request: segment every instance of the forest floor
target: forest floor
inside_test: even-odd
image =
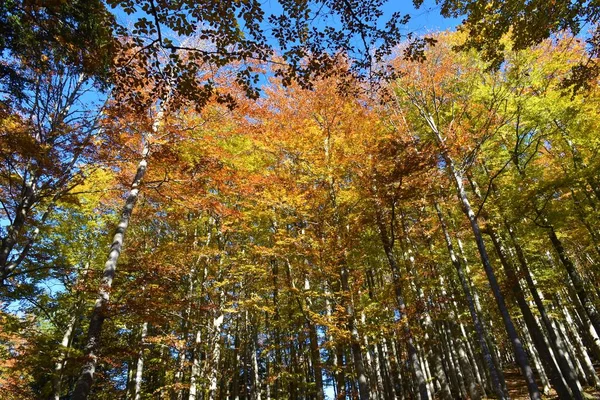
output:
[[[510,398],[516,400],[529,399],[526,383],[518,368],[504,370],[505,378],[509,392]],[[587,399],[600,399],[600,390],[596,389],[586,388],[585,393]],[[553,390],[549,396],[543,396],[547,399],[556,399],[558,398]],[[539,388],[542,388],[542,384],[538,381]],[[600,373],[600,368],[598,368],[598,369]]]

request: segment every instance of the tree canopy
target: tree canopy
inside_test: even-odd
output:
[[[0,397],[10,399],[315,399],[578,399],[599,395],[600,331],[600,217],[600,122],[595,37],[581,32],[598,21],[596,2],[438,1],[442,15],[466,17],[457,30],[416,35],[404,31],[409,16],[385,11],[385,1],[280,1],[273,5],[251,0],[219,1],[116,0],[103,2],[9,1],[0,4],[0,86]]]

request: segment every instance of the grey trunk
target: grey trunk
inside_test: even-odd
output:
[[[90,393],[97,365],[100,338],[104,321],[106,317],[106,310],[109,302],[111,289],[115,274],[118,260],[121,253],[125,234],[129,225],[130,219],[139,194],[141,183],[146,172],[149,149],[148,140],[144,140],[144,147],[142,151],[142,158],[138,165],[133,181],[118,223],[104,268],[103,276],[98,291],[98,295],[90,319],[86,344],[84,348],[85,361],[79,378],[77,382],[72,396],[72,400],[86,400]],[[157,129],[157,123],[154,128]]]

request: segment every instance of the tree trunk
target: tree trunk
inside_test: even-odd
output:
[[[359,394],[360,400],[370,400],[370,394],[369,385],[362,357],[362,351],[360,345],[360,340],[356,324],[354,308],[350,294],[350,290],[348,276],[349,273],[344,260],[342,265],[340,268],[340,276],[342,289],[351,298],[345,299],[346,319],[347,327],[350,332],[351,338],[351,343],[350,348],[353,359],[354,366],[357,375]]]
[[[332,364],[331,368],[333,372],[335,383],[335,387],[336,399],[346,399],[346,394],[345,387],[344,368],[342,344],[338,343],[330,350],[330,357]],[[328,287],[328,284],[325,284],[325,298],[326,314],[328,321],[333,321],[333,312],[330,299],[331,293]],[[330,333],[328,339],[331,343],[335,343],[335,339]]]
[[[465,385],[465,380],[458,357],[458,352],[457,354],[455,343],[452,332],[451,333],[450,325],[448,321],[443,321],[442,324],[447,350],[448,358],[449,365],[452,370],[454,375],[456,391],[459,393],[459,397],[464,398],[468,398],[469,394]]]
[[[434,204],[442,230],[447,247],[450,255],[451,261],[457,272],[461,286],[466,298],[469,310],[477,335],[482,353],[492,381],[492,386],[497,398],[501,400],[508,398],[507,394],[504,391],[500,376],[493,361],[492,355],[488,346],[486,339],[485,329],[482,323],[473,298],[470,287],[461,263],[456,256],[452,242],[444,219],[440,208],[436,201]]]
[[[198,381],[200,374],[200,358],[199,349],[201,342],[201,331],[199,328],[196,333],[194,344],[194,349],[192,358],[192,362],[190,380],[189,396],[189,400],[198,400]]]
[[[406,307],[402,293],[400,278],[400,271],[393,252],[393,238],[389,238],[383,219],[382,211],[379,206],[375,204],[376,217],[382,243],[385,254],[392,273],[392,281],[394,288],[396,300],[401,319],[406,318]],[[421,400],[428,400],[429,398],[426,384],[421,367],[417,351],[415,347],[408,323],[403,323],[406,337],[410,362],[416,381]]]
[[[52,398],[55,400],[59,400],[62,391],[61,387],[63,371],[65,365],[67,354],[68,348],[70,343],[77,319],[77,312],[70,319],[67,325],[65,332],[61,341],[61,347],[59,356],[55,365],[54,378],[53,393]]]
[[[88,330],[87,342],[84,348],[84,352],[86,359],[72,396],[72,400],[86,400],[89,395],[93,381],[97,363],[99,344],[103,325],[105,318],[118,260],[121,253],[125,234],[127,230],[134,207],[138,197],[141,184],[147,168],[147,159],[149,152],[148,138],[144,138],[144,147],[142,151],[142,160],[140,161],[121,215],[105,265],[103,275],[98,292],[98,296],[93,309]],[[158,125],[161,118],[160,112],[153,127],[156,132]]]
[[[568,256],[564,248],[553,227],[549,227],[548,234],[553,246],[557,253],[570,278],[576,293],[580,301],[596,332],[600,335],[600,315],[597,311],[585,287],[581,276],[573,263]]]
[[[208,379],[209,383],[208,396],[208,400],[215,400],[217,397],[219,364],[221,356],[221,331],[224,318],[224,314],[219,310],[213,319],[212,340],[213,342],[212,351],[210,355],[210,371]]]
[[[209,369],[208,380],[209,385],[208,392],[208,400],[217,400],[219,369],[221,357],[222,336],[223,324],[225,315],[222,308],[225,306],[225,288],[218,286],[217,289],[217,294],[218,298],[212,322],[210,339],[212,346],[212,350],[209,357],[209,361],[207,365]],[[222,272],[223,274],[222,267],[223,257],[220,257],[219,262],[219,268],[217,282],[221,284]]]
[[[144,353],[145,339],[147,334],[148,328],[148,322],[144,322],[141,329],[140,344],[140,349],[138,353],[138,359],[136,365],[136,371],[134,381],[134,400],[141,400],[141,391],[142,381],[144,362]]]
[[[597,375],[587,350],[584,345],[581,336],[579,335],[578,328],[570,313],[567,308],[563,306],[562,309],[566,321],[573,338],[573,340],[578,357],[581,361],[586,375],[588,384],[593,387],[600,387],[600,380]]]
[[[251,394],[251,400],[261,400],[261,381],[257,354],[258,348],[258,344],[257,331],[258,330],[254,329],[251,334],[252,336],[250,340],[251,346],[250,345],[252,368],[253,374]]]
[[[444,157],[446,161],[447,166],[456,186],[457,192],[465,214],[469,220],[486,274],[508,335],[512,345],[516,361],[519,366],[526,381],[529,393],[532,400],[540,400],[541,396],[526,354],[520,339],[508,311],[508,309],[498,283],[485,246],[477,218],[471,207],[463,185],[463,179],[445,150],[443,150]]]
[[[481,399],[482,394],[479,389],[471,366],[469,362],[462,336],[458,332],[458,327],[453,320],[451,323],[452,328],[450,332],[451,335],[456,347],[458,359],[460,367],[463,372],[463,376],[465,380],[465,383],[470,399],[475,400]]]
[[[512,345],[516,361],[527,384],[528,391],[532,400],[541,400],[541,395],[522,344],[509,313],[494,272],[487,251],[481,232],[478,219],[473,210],[467,196],[464,186],[462,173],[456,168],[447,148],[443,137],[431,115],[425,114],[421,108],[420,111],[434,134],[437,141],[440,153],[445,163],[445,167],[454,183],[463,212],[469,220],[482,263],[503,321],[506,330]]]
[[[530,271],[528,262],[512,228],[506,223],[505,223],[513,244],[521,270],[533,299],[538,310],[547,332],[552,351],[554,355],[563,377],[569,388],[574,399],[580,400],[584,399],[579,386],[576,375],[572,367],[565,358],[564,351],[565,346],[560,337],[556,332],[548,315],[540,293],[537,288]]]
[[[538,352],[528,329],[526,323],[520,325],[520,329],[523,335],[526,345],[531,355],[543,389],[543,393],[547,396],[550,394],[551,386],[546,369],[549,367],[543,365]],[[554,360],[552,357],[552,363]]]
[[[7,235],[0,241],[0,266],[1,282],[3,285],[11,270],[9,257],[17,242],[31,209],[34,204],[37,192],[36,179],[33,175],[30,179],[23,183],[22,196],[20,201],[15,211],[14,219],[11,224],[7,227]]]
[[[509,285],[513,289],[513,294],[521,311],[528,330],[531,335],[535,348],[543,361],[543,366],[549,374],[549,378],[553,386],[561,399],[569,399],[573,396],[565,382],[559,368],[556,366],[544,339],[544,335],[538,325],[528,305],[513,266],[505,249],[501,237],[494,227],[490,224],[488,231],[507,277]]]

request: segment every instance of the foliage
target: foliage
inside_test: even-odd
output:
[[[85,38],[42,36],[29,24],[30,38],[7,37],[2,44],[11,53],[30,40],[57,46],[45,70],[21,57],[24,97],[6,104],[0,117],[3,278],[0,324],[0,384],[5,398],[73,398],[83,364],[95,363],[92,398],[158,398],[323,399],[334,390],[341,398],[414,398],[421,389],[440,398],[471,398],[493,394],[492,368],[511,367],[517,357],[505,327],[507,314],[540,379],[558,391],[551,366],[543,360],[544,346],[558,355],[555,332],[566,344],[564,353],[582,369],[576,386],[594,387],[593,361],[600,361],[600,349],[594,343],[600,260],[598,93],[596,85],[574,94],[563,87],[575,67],[591,53],[568,33],[541,41],[554,27],[525,43],[498,33],[504,42],[501,69],[488,69],[491,56],[473,33],[444,31],[421,45],[424,57],[387,59],[396,76],[381,93],[368,92],[364,80],[330,73],[354,67],[363,72],[387,57],[399,38],[400,15],[384,28],[378,28],[382,2],[282,2],[281,17],[267,17],[260,2],[167,2],[163,1],[108,1],[136,20],[130,33],[107,16],[111,32],[129,36],[116,43],[115,89],[101,106],[78,101],[105,72],[87,70],[83,53],[62,53]],[[58,2],[56,8],[32,8],[46,25],[73,12],[74,33],[97,20],[83,18],[83,4]],[[277,63],[265,65],[275,54],[263,31],[269,21],[284,52]],[[446,3],[444,11],[477,15],[479,2]],[[376,45],[382,39],[387,43],[370,59],[347,60],[342,58]],[[310,25],[312,19],[328,13],[341,19],[337,29]],[[253,75],[260,66],[269,77],[261,97],[255,98]],[[30,9],[15,1],[3,6],[10,17]],[[198,35],[204,45],[187,48],[182,37]],[[573,2],[558,10],[558,19],[569,15]],[[102,29],[84,40],[106,40]]]

